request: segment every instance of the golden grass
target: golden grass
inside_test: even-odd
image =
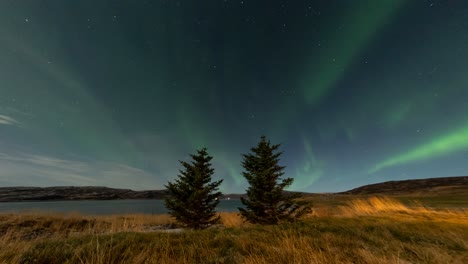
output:
[[[241,227],[246,225],[247,224],[242,218],[239,213],[235,212],[222,212],[220,213],[221,217],[221,223],[222,223],[224,227]]]
[[[383,216],[394,219],[400,217],[399,221],[417,221],[424,219],[433,221],[457,223],[464,224],[468,224],[468,212],[466,209],[452,210],[447,209],[439,210],[428,209],[418,201],[413,202],[411,206],[407,206],[396,200],[386,197],[372,197],[365,199],[354,199],[347,202],[345,206],[338,206],[336,209],[336,216],[348,217],[365,216]]]
[[[166,233],[157,231],[158,227],[174,224],[173,220],[167,215],[137,215],[87,216],[76,214],[49,214],[33,213],[16,215],[10,214],[0,214],[0,263],[188,263],[393,263],[468,263],[468,211],[431,210],[421,207],[409,207],[389,198],[352,199],[344,205],[333,208],[319,208],[301,222],[274,226],[258,226],[244,223],[238,213],[221,213],[223,228],[214,228],[198,231],[187,230],[179,233]]]
[[[362,215],[373,215],[378,214],[384,212],[408,212],[414,210],[393,199],[385,197],[373,197],[366,199],[355,199],[351,200],[344,206],[338,206],[338,214],[343,215],[349,216]]]

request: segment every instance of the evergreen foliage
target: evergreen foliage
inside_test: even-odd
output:
[[[219,222],[220,216],[216,214],[215,209],[219,202],[221,194],[218,189],[223,180],[212,182],[212,176],[214,172],[210,162],[212,157],[208,155],[206,147],[197,151],[197,155],[190,155],[194,161],[190,163],[183,161],[179,161],[185,169],[179,171],[178,179],[173,182],[169,182],[166,186],[168,194],[165,198],[165,207],[169,210],[169,214],[179,222],[189,228],[198,229],[202,229]]]
[[[250,185],[247,191],[247,198],[240,198],[245,208],[238,208],[244,219],[251,223],[268,224],[277,224],[281,222],[291,222],[296,220],[305,214],[311,211],[311,207],[306,202],[296,201],[302,195],[298,193],[288,193],[283,190],[293,183],[293,178],[288,178],[282,179],[283,171],[285,167],[278,165],[279,158],[282,153],[277,151],[280,145],[271,145],[264,135],[256,147],[251,148],[251,153],[242,155],[243,157],[242,165],[245,169],[243,175]]]

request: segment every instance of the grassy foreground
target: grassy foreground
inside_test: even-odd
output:
[[[77,215],[54,215],[40,214],[0,215],[0,263],[166,263],[368,263],[468,263],[468,210],[450,211],[438,211],[425,209],[412,209],[395,200],[384,198],[372,198],[350,201],[346,205],[333,208],[334,214],[316,212],[303,222],[273,226],[261,226],[244,224],[236,213],[222,213],[223,226],[201,231],[163,232],[157,229],[162,225],[171,225],[172,221],[168,215],[137,215],[96,217]]]

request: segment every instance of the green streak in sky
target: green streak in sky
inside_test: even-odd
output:
[[[323,175],[323,166],[322,162],[317,159],[313,153],[311,144],[307,138],[304,135],[302,139],[303,141],[303,145],[305,153],[305,159],[302,164],[302,166],[296,166],[294,181],[290,189],[293,190],[303,190],[309,187]]]
[[[371,174],[381,170],[385,168],[399,165],[409,163],[420,160],[425,160],[450,153],[462,150],[468,148],[468,126],[447,135],[437,138],[426,144],[419,146],[414,149],[383,161],[379,163],[368,171],[369,174]]]
[[[353,128],[349,127],[344,127],[345,132],[347,137],[350,142],[354,142],[356,140],[357,136],[357,132]]]
[[[405,102],[397,105],[395,108],[388,112],[387,117],[387,123],[388,127],[394,127],[398,125],[405,120],[412,109],[412,104],[408,103],[409,102]]]
[[[338,25],[338,30],[330,30],[333,34],[325,37],[325,42],[320,44],[319,55],[311,59],[312,63],[307,69],[306,77],[302,81],[300,86],[303,91],[306,102],[310,105],[316,105],[325,96],[332,91],[333,87],[343,75],[346,70],[369,43],[378,31],[383,26],[388,23],[399,8],[405,1],[401,0],[385,1],[365,0],[367,1],[353,1],[353,8],[346,11]]]
[[[187,142],[194,149],[199,149],[203,147],[207,147],[207,143],[204,125],[203,120],[193,112],[196,111],[184,106],[180,106],[177,110],[177,118],[179,130],[182,135]]]
[[[221,187],[221,191],[224,192],[232,192],[233,187],[238,188],[244,186],[246,183],[246,181],[242,174],[241,170],[235,166],[238,164],[233,164],[233,162],[228,160],[226,160],[222,163],[224,166],[224,171],[226,171],[228,177],[230,177],[233,181],[233,186],[230,184],[223,184]]]

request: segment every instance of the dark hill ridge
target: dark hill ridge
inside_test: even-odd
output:
[[[390,181],[362,186],[342,193],[342,194],[361,195],[370,195],[375,194],[390,195],[413,194],[421,195],[428,194],[426,195],[445,194],[468,194],[468,176],[462,176],[458,177],[431,178],[396,181]]]
[[[80,187],[64,186],[60,186],[58,187],[0,187],[0,202],[25,201],[65,200],[107,200],[130,199],[162,199],[165,192],[161,190],[135,191],[128,189],[117,189],[105,187],[87,186]]]
[[[162,199],[166,191],[160,190],[135,191],[128,189],[118,189],[105,187],[87,186],[80,187],[66,186],[61,186],[57,187],[0,187],[0,202],[31,201],[74,200],[107,200],[130,199]],[[355,195],[422,195],[426,194],[430,195],[441,194],[468,194],[468,176],[457,177],[435,178],[396,181],[391,181],[363,186],[338,194]],[[237,194],[225,194],[223,198],[238,199],[243,195]]]

